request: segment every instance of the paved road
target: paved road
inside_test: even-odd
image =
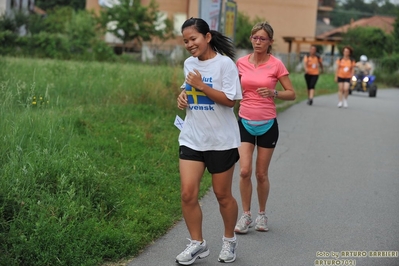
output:
[[[271,190],[267,208],[270,232],[264,233],[251,230],[247,235],[238,235],[237,261],[231,265],[256,266],[312,266],[319,259],[332,259],[332,254],[353,251],[345,254],[349,257],[339,258],[340,262],[362,266],[399,266],[399,89],[378,90],[377,98],[369,98],[367,94],[355,93],[349,97],[349,109],[337,109],[337,95],[322,96],[315,98],[313,106],[307,106],[305,102],[297,104],[279,115],[280,138],[273,157],[270,172]],[[165,235],[145,250],[141,255],[129,262],[128,266],[175,266],[174,257],[183,250],[188,242],[185,238],[189,237],[184,221],[181,221]],[[208,242],[211,253],[207,258],[197,261],[192,265],[222,265],[216,261],[221,245],[222,224],[215,196],[211,192],[201,200],[204,214],[204,237]],[[394,258],[372,258],[368,251],[395,251]],[[234,193],[239,203],[238,175],[238,167],[235,173]],[[257,203],[253,201],[252,210],[258,210]],[[383,253],[372,255],[388,255]]]

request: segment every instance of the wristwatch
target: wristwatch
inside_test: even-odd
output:
[[[276,90],[274,90],[274,100],[278,95],[278,91]]]

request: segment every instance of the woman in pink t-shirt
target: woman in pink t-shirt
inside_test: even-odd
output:
[[[251,183],[253,159],[253,153],[257,145],[256,169],[255,169],[257,184],[257,192],[259,207],[258,215],[255,221],[255,230],[260,231],[268,231],[266,211],[266,203],[269,193],[270,188],[268,174],[268,169],[279,135],[275,102],[276,98],[282,100],[295,100],[295,93],[286,68],[282,62],[270,53],[272,48],[274,31],[270,25],[266,22],[262,22],[255,25],[252,29],[250,38],[253,46],[253,53],[242,57],[237,60],[237,64],[243,93],[243,98],[240,103],[239,114],[239,123],[241,138],[241,146],[239,147],[240,159],[240,191],[242,203],[243,213],[235,227],[235,232],[245,234],[253,224],[251,213],[252,181]],[[275,88],[278,81],[285,90],[278,92]]]

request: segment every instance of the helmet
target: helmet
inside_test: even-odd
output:
[[[369,61],[368,60],[367,56],[365,55],[361,55],[360,57],[360,61],[365,62]]]

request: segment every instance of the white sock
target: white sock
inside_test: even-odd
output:
[[[227,237],[223,236],[223,241],[227,241],[232,242],[236,241],[236,236],[235,233],[233,238],[225,238]]]

